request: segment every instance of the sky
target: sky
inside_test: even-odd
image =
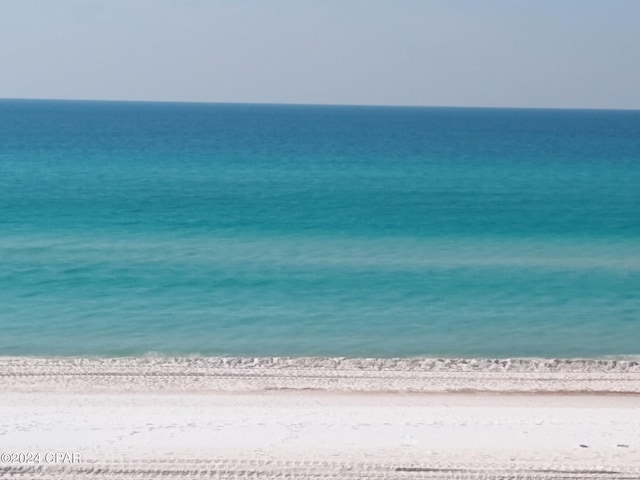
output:
[[[30,98],[274,103],[508,107],[640,109],[640,0],[193,0],[0,0],[0,98]]]

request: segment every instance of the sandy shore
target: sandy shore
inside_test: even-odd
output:
[[[640,364],[636,361],[500,360],[250,359],[215,358],[65,359],[0,358],[0,478],[355,478],[556,478],[640,478]]]

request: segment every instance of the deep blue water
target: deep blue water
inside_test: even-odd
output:
[[[640,111],[591,111],[130,103],[2,100],[0,104],[0,355],[140,355],[150,352],[168,354],[399,356],[506,356],[585,357],[640,354]]]

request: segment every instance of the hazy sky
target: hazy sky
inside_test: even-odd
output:
[[[53,98],[239,102],[481,106],[612,108],[640,108],[640,0],[235,0],[0,0],[0,98]]]

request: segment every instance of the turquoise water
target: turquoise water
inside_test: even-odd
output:
[[[586,111],[127,103],[2,100],[0,104],[0,355],[139,355],[146,354],[406,356],[505,356],[584,357],[640,354],[640,111]]]

